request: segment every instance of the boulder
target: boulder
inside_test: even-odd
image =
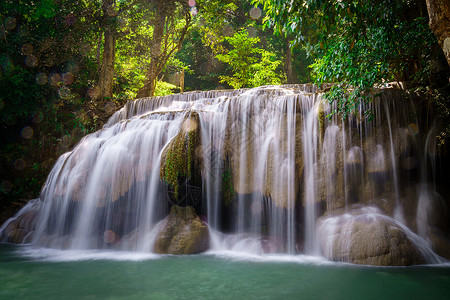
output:
[[[38,215],[38,211],[32,210],[22,214],[15,219],[11,221],[1,233],[0,236],[0,241],[11,243],[16,243],[18,244],[23,243],[27,243],[31,242],[31,236],[35,229]]]
[[[209,232],[207,227],[195,213],[194,209],[191,207],[186,207],[172,206],[169,216],[164,220],[163,220],[160,231],[157,236],[154,248],[154,253],[165,254],[194,254],[203,252],[208,250],[209,242]]]
[[[416,237],[412,238],[413,233],[393,219],[380,213],[377,209],[365,207],[348,212],[342,211],[323,217],[319,221],[319,225],[318,229],[320,238],[320,246],[325,257],[331,260],[366,265],[389,266],[401,266],[422,264],[427,262],[424,256],[425,251],[413,241]]]

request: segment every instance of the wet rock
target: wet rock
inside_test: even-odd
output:
[[[11,243],[16,243],[18,244],[23,243],[27,243],[31,242],[32,233],[34,232],[36,225],[38,212],[33,210],[25,213],[21,215],[9,223],[5,230],[1,233],[0,237],[0,241]]]
[[[325,257],[331,260],[367,265],[390,266],[404,266],[409,265],[422,264],[426,262],[425,258],[422,252],[415,243],[411,241],[403,227],[392,219],[379,213],[376,209],[370,208],[364,208],[347,213],[343,212],[337,212],[336,214],[319,219],[320,245]]]
[[[156,253],[163,254],[194,254],[203,252],[207,250],[209,245],[209,234],[207,226],[199,219],[192,207],[186,207],[172,206],[169,216],[164,220],[160,231],[156,239],[154,250]]]
[[[450,259],[450,238],[447,236],[440,230],[439,229],[434,227],[435,228],[431,228],[430,233],[430,239],[433,246],[433,248],[436,252],[437,254],[448,259]]]

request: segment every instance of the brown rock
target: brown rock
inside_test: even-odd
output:
[[[186,207],[172,206],[169,216],[163,221],[162,229],[159,233],[155,243],[154,252],[161,254],[194,254],[203,252],[208,249],[209,241],[209,234],[207,226],[199,219],[192,207]]]
[[[319,221],[319,230],[321,237],[321,247],[326,258],[332,260],[366,265],[395,266],[422,264],[426,262],[420,251],[412,241],[408,238],[407,234],[398,223],[388,217],[375,212],[351,211],[353,212],[340,214],[322,218]]]
[[[18,244],[23,243],[27,243],[31,241],[31,235],[34,231],[36,226],[38,211],[32,210],[21,215],[9,223],[2,233],[0,237],[0,241],[11,243],[16,243]]]

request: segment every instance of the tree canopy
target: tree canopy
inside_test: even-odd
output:
[[[425,1],[395,0],[358,1],[350,0],[295,0],[291,1],[253,0],[254,3],[263,5],[267,15],[265,19],[266,25],[272,27],[280,34],[290,36],[294,44],[304,47],[316,61],[311,65],[315,82],[320,86],[324,83],[334,83],[327,95],[330,100],[337,104],[336,111],[344,115],[358,106],[361,101],[366,101],[373,86],[392,81],[413,81],[420,84],[428,84],[437,70],[432,66],[437,64],[439,47],[428,25]]]

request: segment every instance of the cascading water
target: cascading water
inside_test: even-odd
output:
[[[341,251],[338,260],[353,261],[347,257],[352,251],[357,222],[380,223],[379,229],[389,222],[419,249],[427,262],[438,262],[429,245],[405,226],[413,227],[423,237],[428,222],[425,193],[412,188],[418,183],[415,177],[422,160],[415,157],[421,144],[419,136],[410,130],[418,122],[402,112],[410,108],[408,101],[400,101],[388,89],[382,99],[377,97],[370,106],[374,113],[374,120],[366,120],[363,106],[346,120],[325,117],[332,109],[312,85],[293,85],[230,91],[195,92],[165,97],[140,99],[129,103],[113,115],[102,130],[87,136],[71,151],[58,159],[33,209],[39,213],[32,241],[35,246],[65,249],[114,249],[152,253],[158,235],[167,222],[162,222],[172,205],[192,205],[210,229],[210,250],[231,250],[256,254],[269,253],[324,255],[329,258],[337,257],[336,248]],[[0,239],[12,241],[16,230],[24,230],[19,225],[21,216],[3,225]],[[396,214],[405,205],[405,212],[417,211],[416,215],[395,220]],[[194,190],[199,190],[201,200],[190,197]],[[367,208],[354,213],[354,205]],[[429,177],[421,175],[421,183]],[[315,225],[320,216],[319,227]]]

